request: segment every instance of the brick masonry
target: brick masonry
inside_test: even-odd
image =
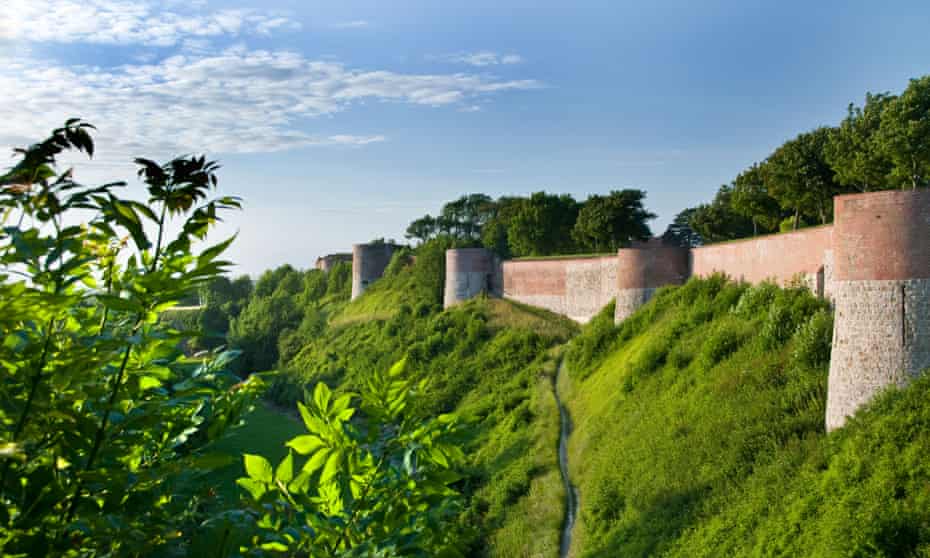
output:
[[[362,294],[368,287],[372,283],[381,277],[390,262],[396,247],[390,244],[355,244],[352,250],[352,292],[351,296],[353,300]]]
[[[481,248],[468,248],[466,249],[451,249],[446,251],[446,259],[444,295],[444,307],[448,308],[454,305],[484,293],[500,296],[502,290],[498,274],[499,262],[491,251]]]
[[[617,286],[617,263],[614,256],[601,257],[515,260],[502,263],[503,287],[503,297],[543,308],[569,317],[581,323],[587,322],[616,296]]]

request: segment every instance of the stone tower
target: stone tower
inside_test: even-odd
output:
[[[352,250],[352,290],[351,299],[355,299],[363,293],[371,283],[382,277],[397,247],[391,244],[379,243],[377,244],[354,244]]]
[[[499,261],[492,252],[483,248],[448,249],[445,254],[446,260],[446,272],[444,294],[444,307],[447,308],[476,296],[483,292],[498,296],[501,296],[502,286]]]
[[[827,402],[826,427],[831,430],[842,426],[847,418],[884,388],[891,385],[903,386],[930,365],[930,190],[891,191],[840,196],[834,199],[835,218],[833,255],[834,261],[833,291],[835,317]]]
[[[615,322],[619,323],[648,301],[660,286],[684,284],[689,275],[689,249],[663,243],[661,239],[653,238],[647,242],[635,244],[631,247],[618,250],[617,274],[618,278],[615,315]]]

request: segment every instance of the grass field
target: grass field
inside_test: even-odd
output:
[[[235,462],[213,472],[206,480],[215,487],[218,495],[225,501],[237,501],[239,489],[236,484],[236,479],[245,476],[242,455],[246,453],[258,454],[266,457],[275,465],[286,455],[285,441],[305,432],[304,426],[296,419],[263,403],[258,403],[253,411],[245,418],[245,425],[232,431],[230,435],[216,443],[213,449],[218,452],[225,453],[233,457]]]

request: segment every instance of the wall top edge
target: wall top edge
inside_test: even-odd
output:
[[[769,240],[777,238],[784,238],[794,236],[801,236],[815,232],[830,230],[834,228],[834,223],[829,223],[820,225],[806,227],[792,231],[774,233],[724,241],[713,243],[691,248],[689,250],[698,251],[723,246],[733,245],[742,243],[755,242],[762,240]]]

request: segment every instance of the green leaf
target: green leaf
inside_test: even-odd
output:
[[[263,550],[279,552],[288,552],[288,547],[284,544],[280,542],[269,542],[261,544],[259,548]]]
[[[390,369],[387,375],[392,378],[402,375],[406,367],[407,358],[403,358],[395,363]]]
[[[308,474],[312,474],[322,467],[330,452],[329,448],[321,448],[309,459],[303,467],[302,471]]]
[[[327,410],[331,396],[331,392],[329,388],[325,383],[321,381],[316,385],[313,396],[314,402],[320,411],[324,412]]]
[[[339,472],[341,468],[343,455],[341,451],[335,450],[329,457],[321,475],[321,483],[328,483]]]
[[[302,455],[307,455],[312,453],[324,445],[324,442],[319,437],[312,435],[300,435],[288,441],[286,445],[294,449],[298,453]]]
[[[158,378],[151,376],[143,376],[139,378],[139,388],[143,391],[154,388],[161,387],[162,383]]]
[[[273,481],[272,472],[272,467],[269,461],[262,456],[251,454],[244,454],[245,469],[250,478],[266,483],[270,483]]]
[[[281,462],[278,466],[275,472],[275,480],[282,483],[289,483],[293,478],[294,471],[293,454],[289,451],[288,454]]]
[[[259,481],[249,478],[240,478],[235,482],[240,486],[247,490],[255,501],[259,501],[263,495],[267,492],[267,488],[265,484]]]

